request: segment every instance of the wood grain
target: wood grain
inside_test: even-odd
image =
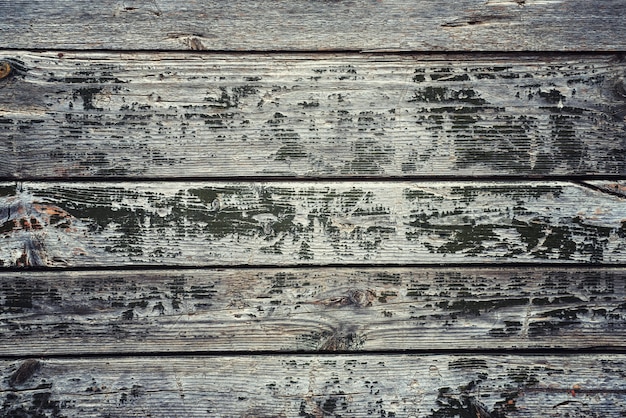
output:
[[[604,0],[597,2],[581,0],[459,0],[452,2],[421,0],[352,1],[348,2],[292,0],[256,0],[206,1],[166,2],[155,0],[136,0],[124,2],[109,0],[94,2],[86,0],[62,1],[17,0],[0,3],[0,15],[4,17],[0,35],[8,47],[29,49],[182,50],[362,50],[382,49],[420,51],[452,50],[475,51],[592,51],[617,51],[626,49],[626,32],[622,21],[626,8],[622,0]]]
[[[0,388],[4,400],[0,410],[3,416],[94,417],[108,416],[123,417],[149,416],[154,417],[210,416],[223,417],[316,417],[339,416],[362,417],[507,417],[622,417],[626,411],[625,395],[626,391],[626,357],[622,355],[520,356],[441,355],[423,356],[396,355],[374,356],[289,356],[137,358],[37,359],[38,367],[19,384],[9,386],[6,379],[23,368],[23,361],[0,361],[0,369],[3,377]]]
[[[626,269],[486,268],[440,268],[370,268],[264,269],[81,272],[17,272],[0,274],[0,351],[5,355],[56,355],[220,352],[293,351],[378,351],[468,349],[584,349],[622,349],[626,347]]]
[[[429,418],[626,417],[626,59],[626,2],[619,0],[461,0],[447,3],[424,0],[347,1],[257,0],[162,2],[158,0],[46,1],[0,1],[0,239],[0,417],[416,417]]]
[[[0,54],[13,70],[10,77],[0,81],[0,175],[6,178],[137,177],[161,178],[192,177],[338,177],[479,176],[624,175],[626,171],[626,91],[624,87],[625,63],[616,55],[599,56],[461,55],[283,54],[262,55],[143,53],[33,53],[21,51]]]
[[[528,182],[363,182],[197,182],[39,183],[1,184],[0,210],[2,245],[0,259],[4,266],[96,266],[149,265],[201,266],[240,265],[415,264],[486,262],[621,263],[626,262],[626,208],[623,195],[600,187],[606,183]]]

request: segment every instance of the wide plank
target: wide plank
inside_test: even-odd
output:
[[[6,355],[63,355],[106,354],[282,351],[381,351],[465,349],[622,349],[626,348],[626,269],[493,268],[375,268],[257,269],[79,272],[6,272],[0,274],[0,352]]]
[[[558,56],[504,55],[249,54],[99,53],[61,53],[13,51],[0,54],[12,71],[0,81],[0,176],[5,178],[140,177],[158,178],[259,177],[333,177],[506,176],[626,175],[626,91],[624,84],[626,65],[619,56],[562,55]]]
[[[603,51],[626,50],[626,31],[622,18],[626,12],[626,4],[620,0],[468,0],[446,1],[414,0],[389,0],[381,1],[359,0],[347,2],[294,0],[272,0],[188,1],[184,3],[152,0],[134,0],[130,1],[104,0],[96,2],[85,0],[16,0],[0,2],[0,14],[3,18],[0,35],[4,45],[13,48],[135,50],[251,50],[264,51],[287,50],[391,50],[536,51]]]
[[[136,357],[4,360],[0,361],[0,393],[4,400],[0,408],[1,416],[94,417],[110,416],[121,417],[311,417],[417,417],[430,418],[453,417],[539,417],[602,418],[623,417],[626,412],[626,355],[567,355],[491,356],[469,355],[354,355],[304,356]]]
[[[0,261],[3,266],[80,267],[138,265],[204,266],[237,265],[344,265],[514,262],[557,263],[624,263],[626,259],[626,208],[622,182],[573,183],[560,181],[510,182],[218,182],[174,182],[24,182],[0,184]]]

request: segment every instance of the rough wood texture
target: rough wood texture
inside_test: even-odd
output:
[[[622,0],[471,0],[442,1],[416,0],[355,1],[254,0],[164,2],[159,0],[137,0],[129,1],[105,0],[94,2],[87,0],[58,1],[40,0],[0,2],[0,15],[3,19],[0,35],[12,48],[81,49],[232,50],[368,50],[373,49],[422,51],[429,50],[498,51],[508,50],[568,51],[591,50],[626,50],[626,30],[622,20],[626,12],[626,6]]]
[[[0,4],[0,136],[0,204],[0,363],[0,417],[407,417],[442,418],[573,417],[626,417],[626,144],[626,3],[622,0],[356,0],[352,1],[258,0],[162,2],[158,0],[19,0]]]
[[[503,174],[511,176],[538,175],[626,175],[626,91],[624,87],[625,64],[619,56],[555,56],[541,58],[529,56],[301,54],[247,55],[150,54],[36,53],[17,52],[1,54],[12,69],[11,75],[0,81],[0,176],[17,178],[86,177],[146,177],[150,178],[264,176],[473,176]]]
[[[310,417],[408,417],[441,418],[455,417],[502,418],[524,417],[617,418],[626,415],[626,357],[622,355],[534,356],[445,356],[372,355],[368,356],[290,356],[228,357],[61,359],[14,361],[0,361],[0,372],[3,376],[0,391],[5,396],[0,411],[4,416],[89,417],[183,417]]]
[[[477,269],[461,268],[405,269],[342,269],[204,270],[80,272],[28,272],[0,274],[0,352],[6,355],[63,355],[172,352],[176,353],[242,351],[360,351],[454,349],[570,348],[626,348],[626,269]]]
[[[324,182],[208,183],[204,182],[76,183],[24,183],[0,185],[0,232],[3,244],[0,250],[0,260],[4,266],[108,266],[158,264],[185,266],[212,265],[322,265],[337,263],[379,264],[466,262],[563,262],[626,263],[626,207],[621,183],[511,182],[367,182]]]

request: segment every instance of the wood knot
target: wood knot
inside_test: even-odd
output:
[[[350,351],[362,349],[366,337],[358,335],[354,332],[343,333],[341,332],[334,332],[329,335],[323,343],[320,348],[321,351],[328,351],[332,352],[341,351]]]
[[[376,297],[375,291],[367,290],[349,289],[345,295],[324,299],[314,302],[316,304],[320,304],[325,306],[344,307],[352,307],[359,308],[371,306]]]
[[[12,69],[9,63],[5,61],[0,61],[0,79],[3,79],[9,76],[12,70]]]

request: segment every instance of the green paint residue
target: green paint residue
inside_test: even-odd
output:
[[[232,234],[246,236],[263,236],[268,240],[280,234],[296,233],[300,227],[293,223],[295,215],[295,209],[292,204],[274,199],[274,195],[279,196],[285,190],[274,190],[269,187],[262,187],[254,191],[248,187],[240,187],[192,189],[188,191],[189,195],[197,197],[205,207],[186,211],[182,207],[180,215],[182,219],[186,219],[196,223],[196,227],[213,237],[221,238]],[[266,221],[262,219],[265,214]],[[170,219],[175,222],[176,218]]]
[[[503,299],[481,300],[477,300],[463,299],[451,301],[438,302],[437,307],[444,310],[457,312],[458,313],[469,314],[479,316],[483,313],[490,312],[500,309],[528,305],[530,301],[528,298],[501,298]]]
[[[478,93],[472,89],[463,89],[455,90],[445,87],[437,87],[429,86],[421,88],[415,90],[412,98],[407,101],[410,102],[443,103],[465,103],[479,106],[487,104],[486,100],[480,97]]]

